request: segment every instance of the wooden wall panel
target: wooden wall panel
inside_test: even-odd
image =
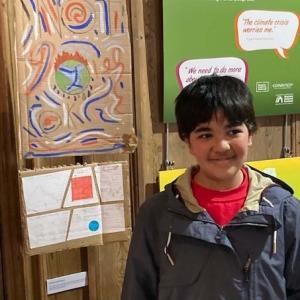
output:
[[[10,67],[13,62],[7,58],[11,55],[0,52],[0,65],[2,69],[0,76],[2,87],[0,94],[0,145],[1,149],[0,162],[0,192],[1,246],[3,261],[5,299],[12,300],[22,299],[29,300],[118,300],[120,295],[129,241],[119,242],[99,246],[77,249],[30,257],[24,254],[22,247],[22,243],[17,184],[17,161],[12,109],[10,100],[15,98],[9,92],[8,78],[12,77]],[[137,211],[139,205],[149,196],[158,190],[157,178],[159,170],[165,169],[165,159],[175,161],[175,168],[186,167],[195,162],[185,145],[178,137],[175,126],[170,123],[168,135],[162,120],[163,86],[162,16],[162,0],[145,0],[141,1],[130,1],[133,49],[136,123],[136,129],[139,142],[139,146],[136,153],[131,155],[99,155],[83,157],[77,157],[38,159],[27,161],[26,166],[32,168],[74,164],[72,163],[97,162],[116,160],[127,160],[131,168],[131,187],[132,209],[134,215]],[[260,128],[255,137],[249,155],[249,160],[280,158],[282,148],[284,116],[257,119]],[[46,280],[55,277],[88,270],[89,278],[89,283],[88,287],[49,296],[46,295]],[[288,143],[296,155],[300,155],[300,115],[293,117],[288,129],[289,138]],[[6,18],[1,10],[0,15],[0,22]],[[4,48],[8,53],[11,49]],[[167,157],[165,151],[169,149]],[[19,165],[25,165],[24,161]]]
[[[89,247],[88,251],[89,259],[89,282],[90,296],[89,300],[115,300],[120,299],[121,291],[124,275],[126,262],[129,243],[128,241],[124,242],[112,243],[99,247]]]
[[[2,271],[0,273],[0,300],[4,300],[4,291],[3,280],[3,276]],[[3,270],[2,265],[2,261],[1,246],[0,249],[0,270],[1,270]]]
[[[87,248],[82,248],[80,249],[75,249],[53,253],[45,255],[41,255],[43,258],[46,266],[45,271],[44,278],[46,275],[46,279],[53,278],[70,274],[80,272],[87,271]],[[79,300],[88,299],[88,287],[84,287],[79,289],[67,291],[62,293],[52,295],[44,298],[51,300],[70,300],[74,299]]]
[[[9,101],[11,96],[9,86],[8,73],[5,68],[6,62],[7,45],[5,43],[7,35],[4,30],[0,30],[0,80],[1,84],[0,95],[0,224],[0,228],[2,263],[1,273],[3,271],[3,278],[4,282],[2,291],[5,299],[23,299],[25,291],[23,258],[20,246],[22,242],[21,232],[20,213],[18,199],[18,193],[17,184],[18,180],[17,173],[16,142],[14,131],[14,125],[11,102]],[[0,10],[0,28],[5,30],[4,21],[6,17],[3,10]]]
[[[145,26],[143,17],[144,13],[143,1],[137,1],[131,4],[132,41],[133,45],[134,82],[135,90],[135,104],[136,132],[138,140],[138,146],[136,154],[137,165],[138,195],[143,200],[146,196],[146,192],[145,188],[149,182],[152,182],[153,174],[153,166],[154,140],[151,117],[151,102],[149,98],[147,63],[146,53],[145,48],[146,46],[144,26]]]
[[[300,115],[295,115],[293,119],[293,124],[292,129],[293,127],[292,134],[292,142],[293,146],[292,149],[294,153],[295,156],[300,156]]]

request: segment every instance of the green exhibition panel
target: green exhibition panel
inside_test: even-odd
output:
[[[200,76],[214,74],[235,76],[247,82],[254,96],[254,103],[257,116],[292,114],[300,112],[300,79],[299,72],[300,52],[298,39],[300,6],[298,0],[163,0],[164,20],[164,122],[174,122],[174,100],[180,89]]]

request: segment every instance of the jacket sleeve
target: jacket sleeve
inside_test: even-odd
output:
[[[156,231],[155,220],[150,217],[149,206],[146,202],[141,208],[139,213],[132,237],[127,260],[125,275],[122,291],[121,300],[156,300],[158,297],[157,293],[158,273],[158,265],[154,257],[158,257],[158,253],[155,253],[155,246],[158,236],[155,231]]]
[[[286,280],[287,298],[289,300],[295,300],[300,299],[300,202],[294,198],[290,198],[286,203],[285,216],[285,233],[286,253],[285,276]]]

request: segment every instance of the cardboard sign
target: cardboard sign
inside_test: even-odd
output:
[[[20,180],[22,188],[22,213],[24,224],[24,232],[27,252],[31,255],[77,247],[102,244],[108,241],[128,240],[130,233],[131,224],[128,173],[128,162],[112,162],[110,163],[93,164],[82,166],[75,166],[63,168],[54,168],[20,172]]]
[[[16,55],[18,79],[17,87],[19,96],[18,103],[18,120],[21,139],[21,153],[25,158],[91,154],[95,153],[133,151],[136,145],[133,127],[132,104],[132,80],[130,39],[128,29],[128,20],[126,4],[126,0],[105,0],[99,1],[77,0],[55,1],[29,0],[15,1],[16,19]]]

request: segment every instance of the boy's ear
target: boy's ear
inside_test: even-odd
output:
[[[184,141],[188,147],[190,146],[190,142],[188,137],[186,137],[185,136]]]
[[[252,146],[252,134],[250,134],[248,140],[248,146]]]

